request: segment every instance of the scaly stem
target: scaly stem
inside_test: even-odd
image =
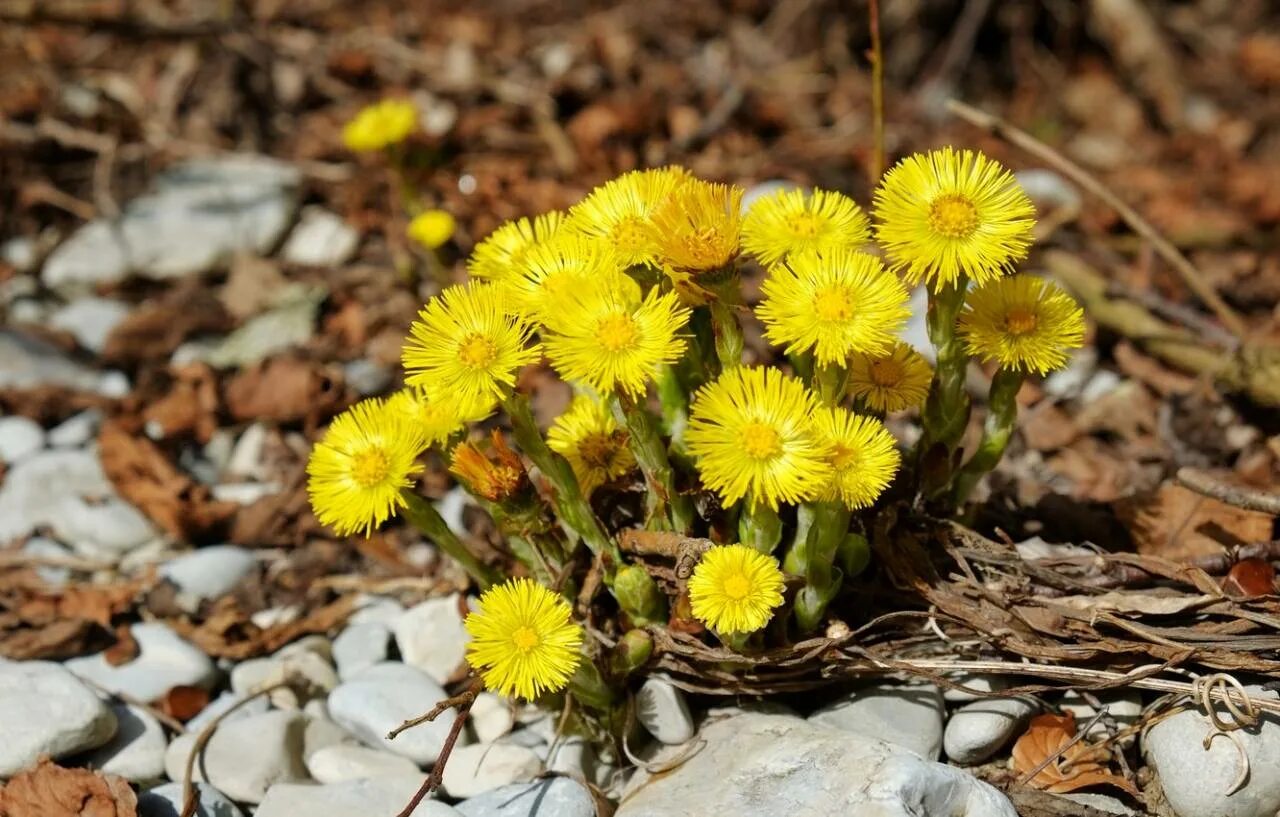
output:
[[[401,494],[406,503],[403,514],[410,523],[431,540],[445,553],[459,563],[483,590],[501,579],[497,571],[483,564],[479,559],[469,552],[464,544],[448,526],[437,510],[426,500],[409,489],[404,489]]]
[[[749,499],[743,503],[738,523],[740,543],[751,547],[767,555],[772,553],[781,541],[782,533],[782,523],[777,511],[762,503],[752,503]]]
[[[989,391],[988,410],[981,439],[973,456],[959,471],[956,475],[952,491],[952,499],[957,506],[963,504],[973,488],[982,476],[994,469],[1003,455],[1016,424],[1017,405],[1016,396],[1024,379],[1023,372],[1001,368],[996,372]]]
[[[847,507],[837,502],[815,502],[806,504],[810,520],[803,543],[797,542],[795,546],[803,549],[802,557],[788,562],[802,564],[806,584],[797,595],[794,608],[797,622],[802,632],[811,632],[820,623],[827,606],[839,591],[843,578],[842,571],[835,566],[838,551],[847,534],[851,514]]]
[[[631,449],[645,477],[649,492],[649,508],[652,520],[669,522],[672,530],[682,533],[691,533],[694,517],[693,506],[689,498],[678,492],[666,445],[660,436],[653,415],[627,395],[615,394],[612,398],[613,410],[624,422],[629,432]]]
[[[744,336],[733,305],[718,297],[709,304],[716,354],[722,371],[727,371],[741,365],[744,348]]]
[[[693,392],[683,384],[675,365],[663,365],[660,370],[657,380],[657,391],[662,412],[663,431],[671,440],[671,447],[677,450],[683,450],[683,437],[688,421],[688,395]]]
[[[838,405],[844,393],[847,383],[847,368],[838,362],[833,364],[817,364],[813,380],[816,390],[824,406],[831,407]]]
[[[963,306],[967,281],[963,277],[957,282],[929,295],[927,325],[930,339],[937,352],[937,364],[923,414],[923,433],[917,445],[917,462],[923,462],[935,446],[942,446],[945,463],[940,474],[926,474],[929,484],[923,487],[927,494],[950,481],[950,458],[967,426],[970,404],[965,388],[968,359],[963,343],[956,335],[956,321]]]

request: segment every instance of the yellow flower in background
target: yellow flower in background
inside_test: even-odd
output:
[[[742,228],[742,247],[764,266],[772,265],[792,253],[808,250],[823,252],[839,249],[856,250],[866,244],[870,236],[869,219],[852,199],[841,193],[814,188],[811,194],[801,190],[782,190],[755,201],[744,218]]]
[[[595,488],[624,476],[635,468],[636,460],[628,445],[628,433],[619,429],[615,418],[606,406],[591,398],[579,394],[568,410],[557,418],[549,430],[547,437],[549,447],[564,457],[570,464],[581,486],[583,494],[589,496]]]
[[[958,332],[965,342],[969,353],[986,361],[997,361],[1003,368],[1044,373],[1066,364],[1069,351],[1083,346],[1085,328],[1083,311],[1074,300],[1055,284],[1030,275],[1017,275],[992,282],[968,292],[965,308],[958,319]]]
[[[925,280],[935,292],[965,276],[980,284],[998,278],[1027,253],[1032,240],[1035,209],[1010,171],[981,153],[948,148],[910,156],[888,171],[874,195],[877,239],[894,266],[912,284]]]
[[[403,141],[415,130],[418,118],[417,109],[410,101],[399,99],[386,99],[361,109],[344,127],[342,134],[344,143],[351,151],[362,152],[376,151]]]
[[[427,445],[422,431],[377,398],[359,402],[336,417],[313,449],[307,465],[309,498],[317,519],[343,536],[362,531],[366,536],[394,515],[405,503],[400,491],[411,486],[410,477],[423,469],[416,461]]]
[[[928,361],[908,344],[899,341],[885,354],[854,354],[848,361],[848,392],[873,411],[888,413],[922,405],[926,400],[933,373]]]
[[[892,481],[902,460],[894,438],[879,419],[855,414],[842,408],[821,408],[813,418],[819,437],[830,446],[828,478],[821,497],[825,502],[839,500],[854,510],[871,505]]]
[[[421,431],[427,444],[432,445],[445,440],[452,434],[463,429],[465,424],[482,420],[488,417],[496,406],[496,401],[487,398],[480,402],[464,404],[447,392],[433,399],[422,387],[406,387],[391,395],[387,400],[389,410],[400,414],[409,422]]]
[[[477,610],[467,616],[463,625],[472,638],[466,650],[467,661],[482,677],[487,688],[501,695],[534,700],[544,693],[558,691],[566,686],[579,665],[583,630],[572,618],[571,609],[564,599],[531,579],[517,578],[492,587],[481,596]]]
[[[553,211],[532,218],[520,218],[503,224],[476,246],[468,263],[468,271],[474,277],[499,281],[523,272],[527,253],[535,246],[550,239],[558,233],[564,221],[564,213]]]
[[[726,634],[750,633],[763,628],[783,601],[784,578],[776,560],[745,545],[731,544],[711,548],[703,555],[688,582],[689,595],[694,616],[716,632]]]
[[[727,505],[742,499],[776,509],[780,502],[793,503],[816,497],[825,482],[829,449],[814,433],[810,419],[817,406],[816,398],[800,381],[773,368],[737,367],[696,392],[684,441],[694,457],[704,485],[719,494]]]
[[[653,266],[657,264],[659,247],[652,232],[652,217],[676,188],[688,178],[688,172],[678,166],[625,173],[593,190],[586,198],[571,208],[566,228],[604,241],[613,247],[624,266]]]
[[[625,285],[621,280],[602,280],[591,285],[561,290],[549,303],[547,324],[543,339],[548,359],[563,378],[588,384],[603,394],[619,391],[641,396],[661,364],[675,362],[684,354],[686,340],[677,334],[686,325],[690,313],[675,293],[660,294],[656,287],[642,300],[638,287]],[[631,280],[619,274],[616,279]]]
[[[498,287],[480,282],[450,287],[428,301],[411,327],[402,352],[407,385],[424,387],[428,394],[440,395],[447,394],[464,406],[476,407],[501,399],[504,389],[514,385],[517,371],[523,366],[539,360],[539,349],[529,344],[535,326],[519,316],[508,315],[508,303]]]
[[[525,255],[521,270],[502,280],[513,307],[530,319],[543,321],[548,308],[563,292],[592,286],[604,280],[615,282],[617,286],[640,291],[634,281],[622,275],[623,264],[615,251],[605,242],[562,230],[554,237],[530,248]]]
[[[909,293],[897,277],[886,271],[879,260],[867,254],[846,249],[833,249],[820,254],[810,249],[791,254],[787,260],[771,267],[762,288],[763,299],[755,311],[766,327],[765,336],[773,344],[785,347],[788,353],[812,350],[818,363],[833,364],[856,352],[882,353],[892,347],[897,332],[911,314],[907,304]]]
[[[426,248],[434,250],[440,248],[450,240],[456,231],[456,221],[451,213],[437,209],[431,209],[420,213],[411,220],[406,231],[409,238]]]
[[[658,259],[663,266],[673,272],[685,275],[715,272],[725,268],[738,254],[740,237],[742,189],[736,186],[708,182],[687,176],[671,193],[653,215],[649,231],[658,248]]]

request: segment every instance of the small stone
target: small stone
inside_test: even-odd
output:
[[[944,705],[941,690],[931,685],[898,686],[882,685],[853,692],[819,710],[809,717],[810,722],[882,740],[909,749],[927,760],[938,760],[942,747]]]
[[[302,758],[304,732],[307,718],[299,712],[272,711],[263,714],[221,723],[207,744],[194,770],[196,778],[210,783],[237,802],[260,803],[269,787],[277,783],[307,780],[309,776]],[[165,757],[166,771],[171,780],[182,781],[186,765],[197,736],[189,732],[171,742]]]
[[[52,540],[42,537],[32,537],[23,545],[22,552],[32,557],[54,559],[65,559],[74,558],[70,549]],[[69,579],[71,572],[69,568],[46,565],[39,565],[35,567],[36,572],[45,583],[55,587],[65,585]]]
[[[359,740],[330,717],[325,702],[317,699],[307,702],[303,711],[309,716],[304,738],[304,760],[311,758],[315,753],[334,746],[345,745],[360,745]]]
[[[392,753],[360,745],[334,744],[320,749],[306,756],[306,764],[313,778],[321,783],[334,783],[379,777],[419,775],[420,769],[409,759]]]
[[[341,265],[353,257],[359,242],[359,234],[339,216],[321,207],[310,206],[303,209],[298,223],[284,245],[282,255],[288,263],[306,266],[329,267]]]
[[[96,436],[102,419],[102,412],[97,409],[88,409],[69,418],[48,432],[48,444],[55,448],[81,448]]]
[[[596,817],[595,802],[589,790],[579,783],[567,777],[550,777],[527,783],[518,783],[492,790],[458,803],[455,808],[464,817]]]
[[[306,343],[313,336],[319,305],[328,294],[323,288],[295,284],[282,289],[274,298],[274,305],[270,310],[254,316],[223,338],[210,342],[189,342],[176,349],[171,361],[175,365],[201,361],[220,369],[249,366],[275,354]]]
[[[360,358],[344,364],[343,369],[345,382],[354,389],[362,396],[380,395],[386,391],[392,380],[392,372],[388,367],[369,359]]]
[[[979,675],[964,673],[957,673],[949,676],[950,680],[963,687],[981,692],[1000,692],[1008,687],[1007,679],[1001,676],[989,675]],[[984,699],[983,696],[957,689],[947,687],[942,690],[943,700],[948,703],[964,703]]]
[[[0,417],[0,464],[14,465],[26,457],[44,448],[46,441],[45,432],[39,424],[26,417],[16,415],[12,416]]]
[[[1141,817],[1139,812],[1127,806],[1117,798],[1099,793],[1083,792],[1071,792],[1057,795],[1071,801],[1106,813],[1128,817]]]
[[[410,666],[395,662],[383,662],[368,669],[336,687],[328,698],[329,711],[334,720],[370,747],[384,749],[409,758],[422,767],[435,762],[449,733],[453,718],[447,715],[404,731],[393,740],[385,738],[388,732],[410,719],[419,716],[447,697],[443,688],[424,673]],[[465,731],[458,742],[465,740]]]
[[[398,619],[393,628],[399,650],[406,663],[423,671],[439,684],[449,683],[464,665],[466,646],[471,638],[463,627],[464,603],[459,593],[447,597],[430,599],[410,609]]]
[[[636,695],[637,719],[653,737],[663,744],[672,745],[685,743],[694,736],[693,719],[683,693],[668,681],[658,678],[648,678]]]
[[[230,691],[224,691],[195,716],[185,724],[189,733],[199,733],[204,726],[213,719],[220,716],[244,700],[244,696],[236,694]],[[270,708],[270,702],[264,697],[258,697],[242,705],[224,719],[221,723],[267,712]]]
[[[111,332],[126,318],[131,310],[129,305],[120,301],[92,296],[86,296],[77,299],[57,310],[49,317],[49,322],[53,327],[69,332],[84,349],[96,353],[101,353]]]
[[[0,658],[0,721],[3,737],[0,741],[0,778],[9,777],[35,763],[42,754],[58,759],[103,745],[115,734],[117,727],[116,715],[81,680],[56,663],[40,661],[12,662]]]
[[[349,625],[368,623],[381,623],[389,629],[393,628],[396,622],[407,610],[396,600],[385,597],[362,594],[357,600],[357,607],[347,620]]]
[[[165,776],[164,758],[168,742],[164,729],[154,716],[142,708],[123,703],[112,703],[111,708],[116,718],[118,726],[116,733],[110,741],[79,760],[83,765],[120,776],[132,782],[144,783],[161,779]]]
[[[144,702],[157,701],[175,686],[211,687],[217,678],[218,672],[208,657],[165,625],[157,622],[144,622],[132,625],[131,632],[139,647],[139,655],[132,661],[116,666],[111,665],[102,654],[72,659],[66,662],[67,669],[113,693],[124,693]]]
[[[391,633],[386,625],[375,621],[348,625],[333,642],[333,654],[340,680],[348,680],[360,672],[387,659],[389,652]],[[471,718],[475,717],[474,705]]]
[[[74,391],[85,391],[113,398],[123,397],[129,390],[128,380],[116,371],[102,372],[74,361],[61,350],[50,344],[16,332],[0,331],[0,389],[35,389],[44,386],[62,387]]]
[[[302,648],[296,643],[283,648],[273,656],[243,661],[231,670],[230,679],[232,690],[238,694],[247,695],[265,687],[287,680],[291,682],[290,687],[276,690],[270,694],[271,702],[279,708],[295,709],[300,706],[296,689],[301,684],[315,694],[327,693],[338,685],[338,675],[329,661],[322,655],[313,650]]]
[[[222,483],[214,485],[212,489],[213,498],[218,501],[232,502],[242,506],[250,505],[268,496],[274,496],[282,491],[282,486],[278,483],[237,482],[239,483]]]
[[[1144,706],[1141,696],[1136,691],[1104,692],[1093,693],[1119,728],[1123,730],[1136,724],[1141,716]],[[1059,704],[1060,708],[1073,714],[1078,728],[1082,728],[1097,714],[1097,710],[1077,692],[1073,690],[1064,694]],[[1108,734],[1106,726],[1100,719],[1085,736],[1091,740],[1100,739]]]
[[[1118,374],[1108,369],[1102,369],[1095,373],[1085,386],[1081,394],[1081,401],[1086,404],[1097,401],[1110,394],[1120,387],[1124,382]]]
[[[476,698],[472,705],[469,715],[469,722],[478,740],[485,743],[494,741],[510,732],[514,726],[514,714],[508,700],[489,692],[482,692]]]
[[[943,739],[943,748],[949,760],[962,765],[971,765],[983,762],[1000,750],[1026,723],[1030,717],[1037,709],[1037,705],[1023,698],[992,698],[975,701],[963,706],[952,715],[945,728]]]
[[[1053,372],[1043,380],[1042,387],[1046,394],[1061,400],[1071,399],[1079,396],[1091,378],[1097,370],[1098,362],[1097,352],[1090,346],[1075,352],[1066,366]]]
[[[9,239],[0,245],[0,260],[12,267],[15,272],[24,274],[32,272],[35,268],[38,258],[37,242],[32,238],[24,236]]]
[[[272,786],[255,813],[255,817],[380,817],[398,814],[422,784],[421,774],[412,776],[384,777],[322,785],[282,783]],[[459,812],[449,806],[427,798],[412,813],[412,817],[460,817]]]
[[[268,435],[268,429],[263,423],[253,423],[247,427],[234,444],[225,467],[226,473],[232,476],[259,479],[269,476],[263,468],[263,457]]]
[[[479,743],[454,749],[444,769],[442,785],[445,792],[456,798],[468,798],[512,783],[529,781],[542,772],[542,763],[536,753],[529,749],[511,744],[497,743]]]
[[[181,817],[184,797],[183,782],[171,782],[140,793],[138,797],[138,809],[139,817]],[[244,817],[243,812],[224,795],[206,782],[197,782],[195,786],[197,791],[197,806],[194,817]]]
[[[548,770],[570,776],[580,776],[587,777],[595,762],[595,752],[586,740],[578,736],[569,736],[561,739],[551,746],[541,744],[533,750],[542,758]]]
[[[174,583],[181,592],[189,594],[202,601],[218,598],[231,591],[258,563],[253,553],[247,549],[230,545],[208,546],[175,558],[160,566],[159,574]]]

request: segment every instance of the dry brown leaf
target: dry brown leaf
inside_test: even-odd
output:
[[[121,777],[78,768],[70,769],[61,767],[43,757],[37,765],[16,775],[0,791],[0,817],[137,817],[137,798],[130,784]]]
[[[193,335],[205,333],[222,334],[234,328],[234,321],[216,297],[204,286],[180,287],[158,301],[144,303],[128,315],[108,336],[101,358],[106,364],[130,366],[145,362],[156,362],[168,360],[179,345]]]
[[[355,596],[345,596],[329,604],[315,609],[298,619],[263,629],[252,623],[247,614],[237,608],[231,598],[202,622],[197,625],[184,618],[168,622],[178,633],[211,656],[241,660],[273,652],[304,635],[329,632],[342,623],[353,610]]]
[[[340,369],[290,356],[270,359],[236,375],[225,387],[225,397],[228,410],[237,421],[282,422],[305,421],[308,426],[318,425],[321,419],[332,416],[351,401]]]
[[[1081,741],[1071,744],[1076,732],[1075,718],[1070,712],[1063,715],[1045,714],[1033,718],[1026,732],[1018,739],[1012,750],[1012,769],[1023,777],[1044,764],[1027,782],[1035,788],[1055,793],[1067,793],[1098,785],[1111,785],[1135,796],[1139,794],[1135,786],[1123,777],[1110,772],[1104,764],[1110,759],[1110,751]]]
[[[1205,595],[1190,595],[1179,593],[1164,594],[1158,590],[1142,590],[1138,591],[1112,591],[1096,595],[1080,595],[1055,598],[1052,602],[1080,610],[1102,612],[1138,613],[1150,615],[1173,615],[1200,607],[1218,600],[1215,596]]]
[[[170,689],[154,704],[164,713],[180,721],[185,722],[193,717],[206,707],[210,699],[210,692],[202,687],[182,686],[177,686]]]
[[[1217,554],[1232,546],[1270,540],[1273,521],[1271,515],[1237,508],[1172,483],[1164,483],[1154,495],[1124,501],[1117,504],[1117,512],[1131,527],[1138,553],[1179,561]]]
[[[218,380],[212,368],[203,363],[193,363],[171,369],[175,380],[166,394],[148,403],[142,413],[149,438],[159,440],[189,434],[202,443],[207,443],[218,426],[217,414],[219,407]]]
[[[96,651],[112,643],[112,622],[115,617],[131,610],[150,579],[137,580],[107,585],[75,584],[60,588],[49,588],[45,586],[14,586],[0,598],[0,655],[17,660],[65,658]]]

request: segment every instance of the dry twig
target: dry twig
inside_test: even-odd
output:
[[[478,694],[483,688],[483,681],[477,678],[468,689],[458,695],[443,700],[424,715],[406,721],[386,735],[387,739],[393,739],[402,732],[422,723],[434,721],[437,716],[450,709],[456,708],[457,714],[439,755],[431,771],[418,790],[396,817],[410,817],[422,801],[441,784],[444,770],[447,762],[459,737],[470,710]]]
[[[183,777],[183,807],[179,817],[193,817],[198,806],[198,796],[193,782],[195,765],[219,725],[232,714],[256,698],[269,694],[278,689],[288,687],[290,683],[282,681],[259,689],[233,705],[209,722],[196,738],[186,762]]]
[[[1269,492],[1228,483],[1204,471],[1190,467],[1183,467],[1176,473],[1176,479],[1179,484],[1195,492],[1239,508],[1280,516],[1280,495]]]

